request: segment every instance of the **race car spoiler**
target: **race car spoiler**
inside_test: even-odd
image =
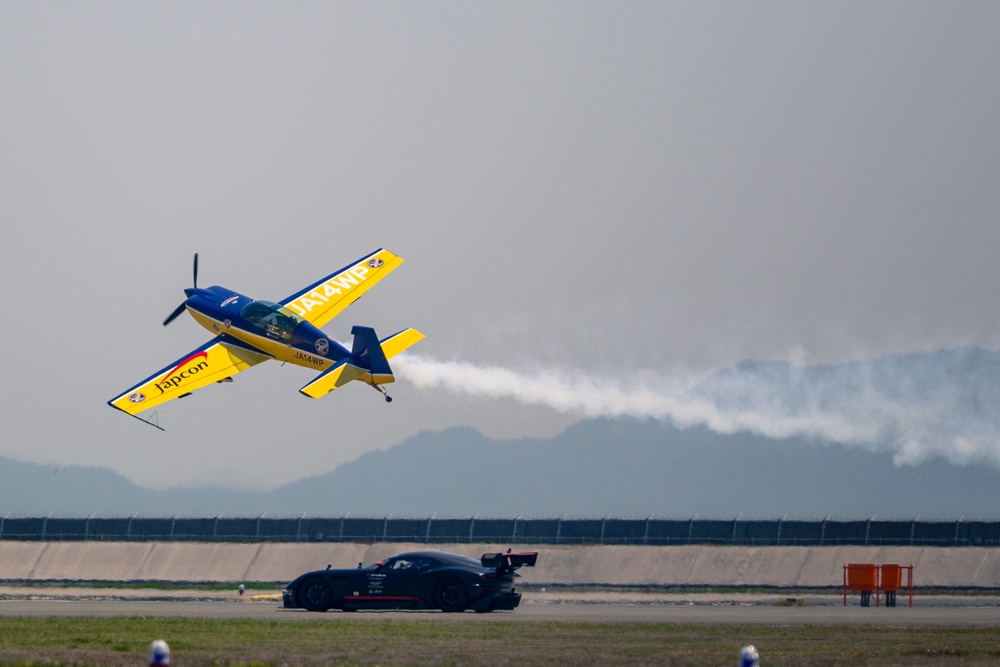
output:
[[[486,553],[481,556],[481,564],[487,568],[496,568],[498,574],[502,574],[506,572],[512,572],[523,566],[535,566],[538,554],[537,552],[523,552],[513,553],[508,550],[506,553]]]

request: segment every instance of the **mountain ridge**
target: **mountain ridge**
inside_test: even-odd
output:
[[[986,465],[958,467],[937,459],[917,466],[895,466],[890,455],[798,438],[775,440],[744,433],[724,435],[701,428],[681,429],[653,420],[603,419],[578,422],[554,437],[493,440],[466,426],[419,433],[391,448],[370,452],[333,470],[267,491],[236,491],[211,487],[146,489],[105,468],[82,466],[45,466],[0,458],[0,506],[6,515],[44,515],[251,516],[344,515],[518,515],[726,517],[764,518],[787,517],[969,517],[991,518],[1000,515],[995,491],[1000,487],[1000,471]]]

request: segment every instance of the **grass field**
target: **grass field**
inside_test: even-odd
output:
[[[583,623],[449,622],[321,619],[305,622],[134,617],[130,618],[0,618],[0,666],[107,665],[144,665],[150,640],[163,637],[171,645],[173,666],[390,665],[661,665],[696,666],[737,664],[740,646],[751,642],[760,649],[762,667],[860,665],[960,666],[996,665],[1000,659],[1000,629],[992,628],[781,627],[746,625],[587,624]]]

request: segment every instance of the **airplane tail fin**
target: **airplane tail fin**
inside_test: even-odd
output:
[[[318,398],[352,381],[360,381],[372,386],[383,394],[388,402],[392,400],[380,385],[394,382],[394,376],[387,360],[425,337],[421,333],[413,329],[406,329],[380,341],[372,327],[354,326],[351,331],[354,336],[351,356],[325,371],[301,389],[300,393],[313,398]]]
[[[351,359],[351,364],[363,369],[367,370],[372,384],[381,384],[394,382],[394,377],[377,336],[373,328],[355,325],[351,332],[354,337]]]

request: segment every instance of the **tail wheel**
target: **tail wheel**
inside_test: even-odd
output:
[[[309,611],[320,612],[326,612],[331,606],[332,595],[328,584],[319,577],[311,577],[302,583],[299,588],[298,593],[298,597],[301,605]]]
[[[465,586],[459,581],[455,579],[446,579],[438,584],[435,590],[434,598],[435,606],[444,612],[461,612],[466,609],[468,602],[468,594]]]

